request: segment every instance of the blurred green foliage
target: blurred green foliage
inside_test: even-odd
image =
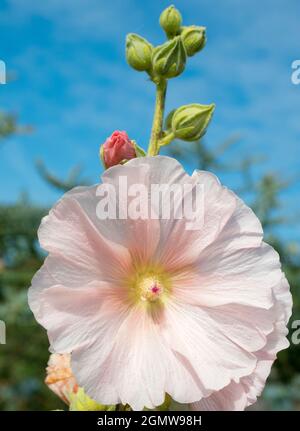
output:
[[[14,114],[2,112],[0,110],[0,142],[1,144],[1,140],[10,136],[13,134],[20,133],[24,134],[25,133],[30,133],[33,129],[29,126],[22,126],[18,125],[17,117]]]
[[[49,355],[47,337],[44,330],[36,323],[28,307],[27,300],[27,290],[33,275],[42,263],[44,256],[38,245],[36,233],[42,217],[47,213],[48,209],[31,205],[26,196],[22,196],[14,205],[0,204],[0,318],[7,324],[7,345],[0,345],[0,410],[47,410],[63,408],[62,402],[44,385],[45,369]],[[170,146],[168,153],[193,168],[209,170],[216,173],[235,171],[239,174],[242,185],[235,189],[253,208],[261,220],[266,231],[266,240],[274,246],[279,253],[291,286],[294,299],[294,312],[291,320],[300,319],[300,256],[296,246],[281,240],[276,234],[276,226],[289,222],[280,215],[280,194],[290,184],[279,181],[277,176],[269,173],[257,179],[253,179],[253,166],[260,161],[260,157],[249,157],[236,161],[226,162],[226,154],[238,140],[236,136],[229,139],[213,150],[203,141],[185,144],[177,142]],[[271,409],[300,409],[300,363],[299,346],[292,344],[289,349],[281,352],[271,375],[263,397],[254,408]],[[88,183],[79,177],[80,172],[77,167],[71,172],[66,180],[59,179],[47,170],[43,163],[39,162],[37,166],[42,177],[52,186],[63,192],[79,184]],[[0,138],[7,137],[18,130],[14,117],[0,114]]]

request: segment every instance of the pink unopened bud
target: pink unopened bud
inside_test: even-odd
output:
[[[101,157],[103,161],[106,168],[116,165],[120,163],[125,160],[129,160],[136,157],[136,151],[133,142],[129,138],[125,131],[116,131],[106,140],[101,149]]]

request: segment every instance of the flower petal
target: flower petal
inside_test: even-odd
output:
[[[166,309],[166,320],[169,324],[164,328],[164,335],[167,343],[173,351],[177,352],[190,363],[191,370],[192,368],[207,392],[202,395],[206,397],[208,393],[226,387],[233,378],[237,380],[243,376],[248,375],[254,370],[257,361],[255,356],[251,352],[230,339],[224,332],[220,330],[220,326],[203,310],[199,307],[189,305],[172,303]]]
[[[97,273],[99,278],[111,280],[119,278],[122,272],[126,271],[130,262],[130,254],[126,248],[102,236],[97,227],[82,208],[78,200],[75,198],[76,194],[69,194],[67,193],[50,212],[48,216],[44,217],[38,232],[39,240],[43,248],[52,254],[72,264],[75,271],[90,270]],[[86,190],[90,193],[95,193],[94,198],[94,208],[95,214],[97,201],[95,187],[91,187],[82,191],[84,194]]]
[[[286,338],[287,332],[286,325],[290,316],[292,302],[288,284],[284,274],[280,282],[274,287],[273,292],[276,300],[272,309],[268,310],[267,314],[273,318],[274,326],[272,332],[268,334],[266,344],[259,350],[255,354],[257,361],[254,371],[249,375],[241,378],[239,382],[231,381],[226,387],[195,403],[191,403],[191,410],[243,410],[248,406],[256,402],[257,398],[262,392],[264,388],[266,380],[270,372],[273,362],[276,358],[277,352],[287,347],[289,343]],[[253,319],[257,323],[262,321],[258,315],[256,320],[253,314]]]
[[[97,336],[97,327],[106,324],[107,313],[104,309],[104,298],[114,298],[117,287],[104,282],[96,282],[81,288],[74,289],[60,285],[53,286],[42,291],[38,297],[29,297],[29,304],[32,309],[36,311],[36,317],[39,323],[46,328],[51,346],[52,351],[58,353],[69,353],[80,346],[90,344]]]
[[[274,300],[272,292],[272,288],[280,282],[282,275],[278,254],[269,245],[262,243],[261,247],[239,249],[241,250],[228,251],[221,248],[221,243],[217,246],[211,245],[203,252],[197,263],[198,267],[194,269],[194,275],[187,274],[179,275],[175,282],[174,291],[175,295],[183,301],[190,303],[207,306],[215,306],[233,303],[267,309],[272,307]]]
[[[232,382],[223,389],[205,398],[203,398],[199,401],[190,405],[191,410],[200,411],[240,411],[244,410],[247,403],[247,397],[243,389],[242,385],[234,382]]]

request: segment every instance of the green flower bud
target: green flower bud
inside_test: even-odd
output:
[[[78,392],[70,394],[70,405],[69,410],[72,411],[100,411],[116,409],[112,407],[114,406],[110,406],[99,404],[86,395],[83,388],[78,388]]]
[[[165,119],[164,124],[165,129],[170,130],[171,130],[172,126],[172,119],[174,114],[176,110],[174,109],[170,111]]]
[[[178,36],[173,39],[155,48],[153,54],[152,61],[153,69],[156,74],[165,78],[172,78],[177,76],[181,74],[185,68],[186,58],[186,53],[181,38]]]
[[[196,54],[198,52],[203,49],[206,43],[206,29],[205,27],[195,26],[190,26],[188,27],[183,27],[181,34],[181,37],[188,56],[192,56]]]
[[[161,13],[159,21],[161,26],[162,27],[169,38],[173,37],[179,34],[182,21],[182,18],[180,12],[172,5],[167,8]]]
[[[172,130],[176,138],[181,139],[187,141],[195,141],[202,137],[205,132],[212,117],[215,108],[215,104],[207,105],[195,104],[191,104],[180,107],[176,110],[172,118]]]
[[[147,40],[136,34],[127,34],[126,41],[126,55],[127,61],[130,66],[136,70],[141,71],[145,71],[150,70],[152,65],[151,60],[153,47]]]
[[[206,41],[206,33],[205,35],[206,28],[204,27],[199,27],[195,25],[190,25],[192,26],[182,28],[181,35],[182,41],[188,56],[191,57],[205,47]]]

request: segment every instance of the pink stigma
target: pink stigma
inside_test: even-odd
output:
[[[159,299],[163,293],[164,289],[160,282],[153,277],[151,276],[143,279],[139,285],[141,296],[141,298],[143,301],[147,300],[151,302]]]
[[[160,289],[157,285],[156,282],[153,287],[151,289],[152,293],[156,294],[157,293],[158,293]]]

